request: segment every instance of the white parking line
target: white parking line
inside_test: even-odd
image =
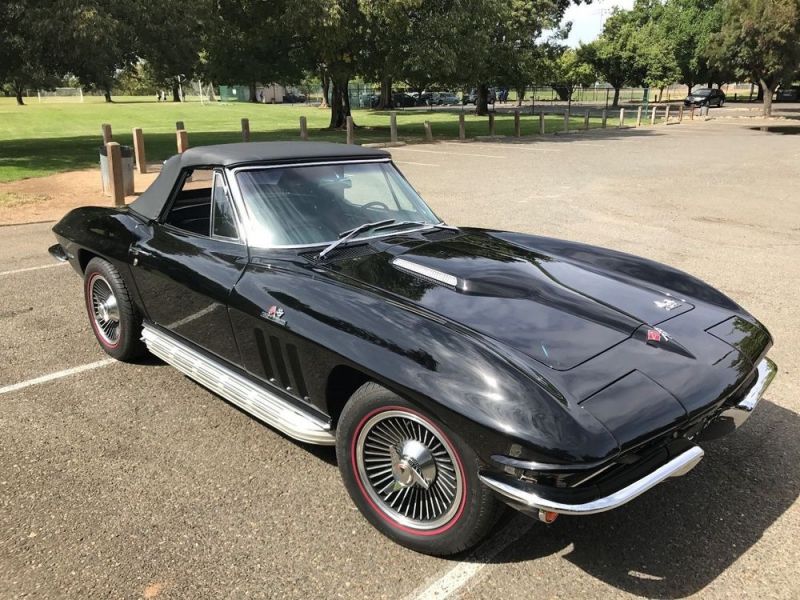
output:
[[[427,150],[402,147],[404,148],[394,148],[393,151],[401,151],[414,152],[455,156],[466,156],[486,158],[504,159],[506,156],[473,153],[451,152],[447,152],[432,150]]]
[[[434,167],[438,167],[441,165],[429,163],[416,162],[408,161],[401,161],[399,160],[394,162],[401,164],[411,165],[422,166]]]
[[[32,386],[70,376],[78,373],[103,367],[116,362],[114,358],[110,358],[75,367],[61,371],[45,375],[15,384],[0,387],[0,395],[12,392]]]
[[[54,263],[32,267],[30,267],[12,270],[0,272],[0,276],[12,275],[14,274],[44,269],[62,266],[68,264],[65,262],[54,262]]]
[[[469,556],[432,583],[408,596],[408,600],[414,599],[423,600],[443,600],[451,596],[466,584],[498,554],[530,531],[537,522],[523,515],[516,515],[511,520],[501,531],[475,550]]]

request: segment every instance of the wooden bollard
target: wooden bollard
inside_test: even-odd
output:
[[[113,141],[106,144],[109,173],[109,179],[111,195],[115,206],[124,206],[125,202],[124,188],[121,155],[121,151],[119,143]]]
[[[654,125],[655,124],[656,118],[657,108],[654,104],[651,111],[650,125]]]
[[[694,104],[693,106],[692,104],[690,111],[690,120],[694,120],[695,110]]]
[[[305,116],[301,116],[299,119],[300,129],[300,136],[301,140],[308,140],[307,120]]]
[[[424,130],[426,142],[433,142],[433,138],[432,134],[431,125],[429,121],[424,121]]]
[[[539,114],[539,133],[542,135],[546,134],[545,133],[545,125],[544,112],[542,109]]]
[[[495,135],[495,116],[494,112],[489,112],[488,116],[489,132],[489,136],[494,137]]]
[[[678,118],[678,123],[681,123],[683,119],[684,109],[684,107],[682,103],[679,107]]]
[[[568,108],[564,113],[564,131],[565,133],[569,131],[570,116],[570,112]]]
[[[670,106],[668,103],[665,108],[665,120],[664,124],[668,124],[669,122],[670,110]]]
[[[607,109],[603,109],[602,114],[602,122],[601,127],[606,129],[607,125],[607,120],[608,114]]]
[[[521,137],[521,128],[520,111],[515,109],[514,116],[514,133],[515,137]]]
[[[176,131],[185,130],[185,126],[183,121],[176,121]]]
[[[103,140],[103,144],[105,145],[112,141],[113,141],[111,125],[109,124],[101,124],[101,128]]]
[[[585,112],[584,119],[584,128],[585,130],[589,130],[590,118],[590,110],[587,109]]]
[[[352,116],[346,116],[346,144],[354,144],[354,128]]]
[[[459,115],[459,141],[465,141],[466,137],[465,132],[465,116],[462,112]]]
[[[132,132],[133,136],[133,143],[135,159],[138,173],[143,174],[147,173],[143,133],[141,128],[133,128]]]
[[[618,129],[624,127],[625,114],[625,110],[624,108],[620,108],[618,125]]]
[[[181,154],[186,151],[189,147],[188,140],[188,135],[186,130],[183,129],[176,132],[177,150],[178,153]]]
[[[640,105],[637,110],[636,127],[640,127],[641,125],[642,117],[642,113],[643,107]]]
[[[250,127],[248,118],[241,118],[241,122],[242,142],[250,142]]]
[[[395,111],[390,112],[390,139],[391,143],[398,143],[397,115],[396,110]]]

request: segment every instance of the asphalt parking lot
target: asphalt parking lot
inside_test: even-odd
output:
[[[590,242],[654,258],[695,274],[728,293],[765,323],[777,340],[771,353],[780,373],[751,420],[732,436],[706,445],[706,459],[686,477],[669,481],[616,512],[584,518],[565,517],[548,527],[512,514],[499,524],[496,533],[473,553],[451,559],[427,558],[390,543],[361,518],[340,482],[333,451],[297,444],[263,425],[154,359],[134,365],[106,361],[87,324],[78,276],[67,266],[53,266],[45,250],[52,242],[49,223],[0,227],[0,598],[225,598],[598,597],[799,597],[797,572],[800,480],[800,346],[795,342],[800,284],[800,138],[752,130],[748,119],[547,137],[521,142],[443,143],[394,149],[395,160],[438,214],[450,223],[518,230]],[[44,382],[36,378],[80,367],[87,369]]]

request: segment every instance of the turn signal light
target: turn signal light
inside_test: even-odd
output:
[[[539,510],[538,514],[538,518],[541,522],[549,524],[553,523],[560,514],[552,511]]]

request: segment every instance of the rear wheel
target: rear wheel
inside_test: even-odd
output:
[[[135,359],[144,353],[145,348],[140,339],[141,333],[141,320],[122,277],[114,266],[104,259],[94,258],[88,263],[84,273],[84,290],[86,306],[89,319],[98,342],[105,352],[116,359],[124,361]]]
[[[337,458],[344,482],[353,500],[365,517],[379,530],[394,541],[420,552],[438,555],[448,555],[462,551],[478,543],[492,527],[500,513],[501,506],[492,493],[479,482],[477,475],[478,468],[476,455],[460,438],[435,419],[408,402],[375,383],[367,383],[356,391],[343,410],[337,429]]]

